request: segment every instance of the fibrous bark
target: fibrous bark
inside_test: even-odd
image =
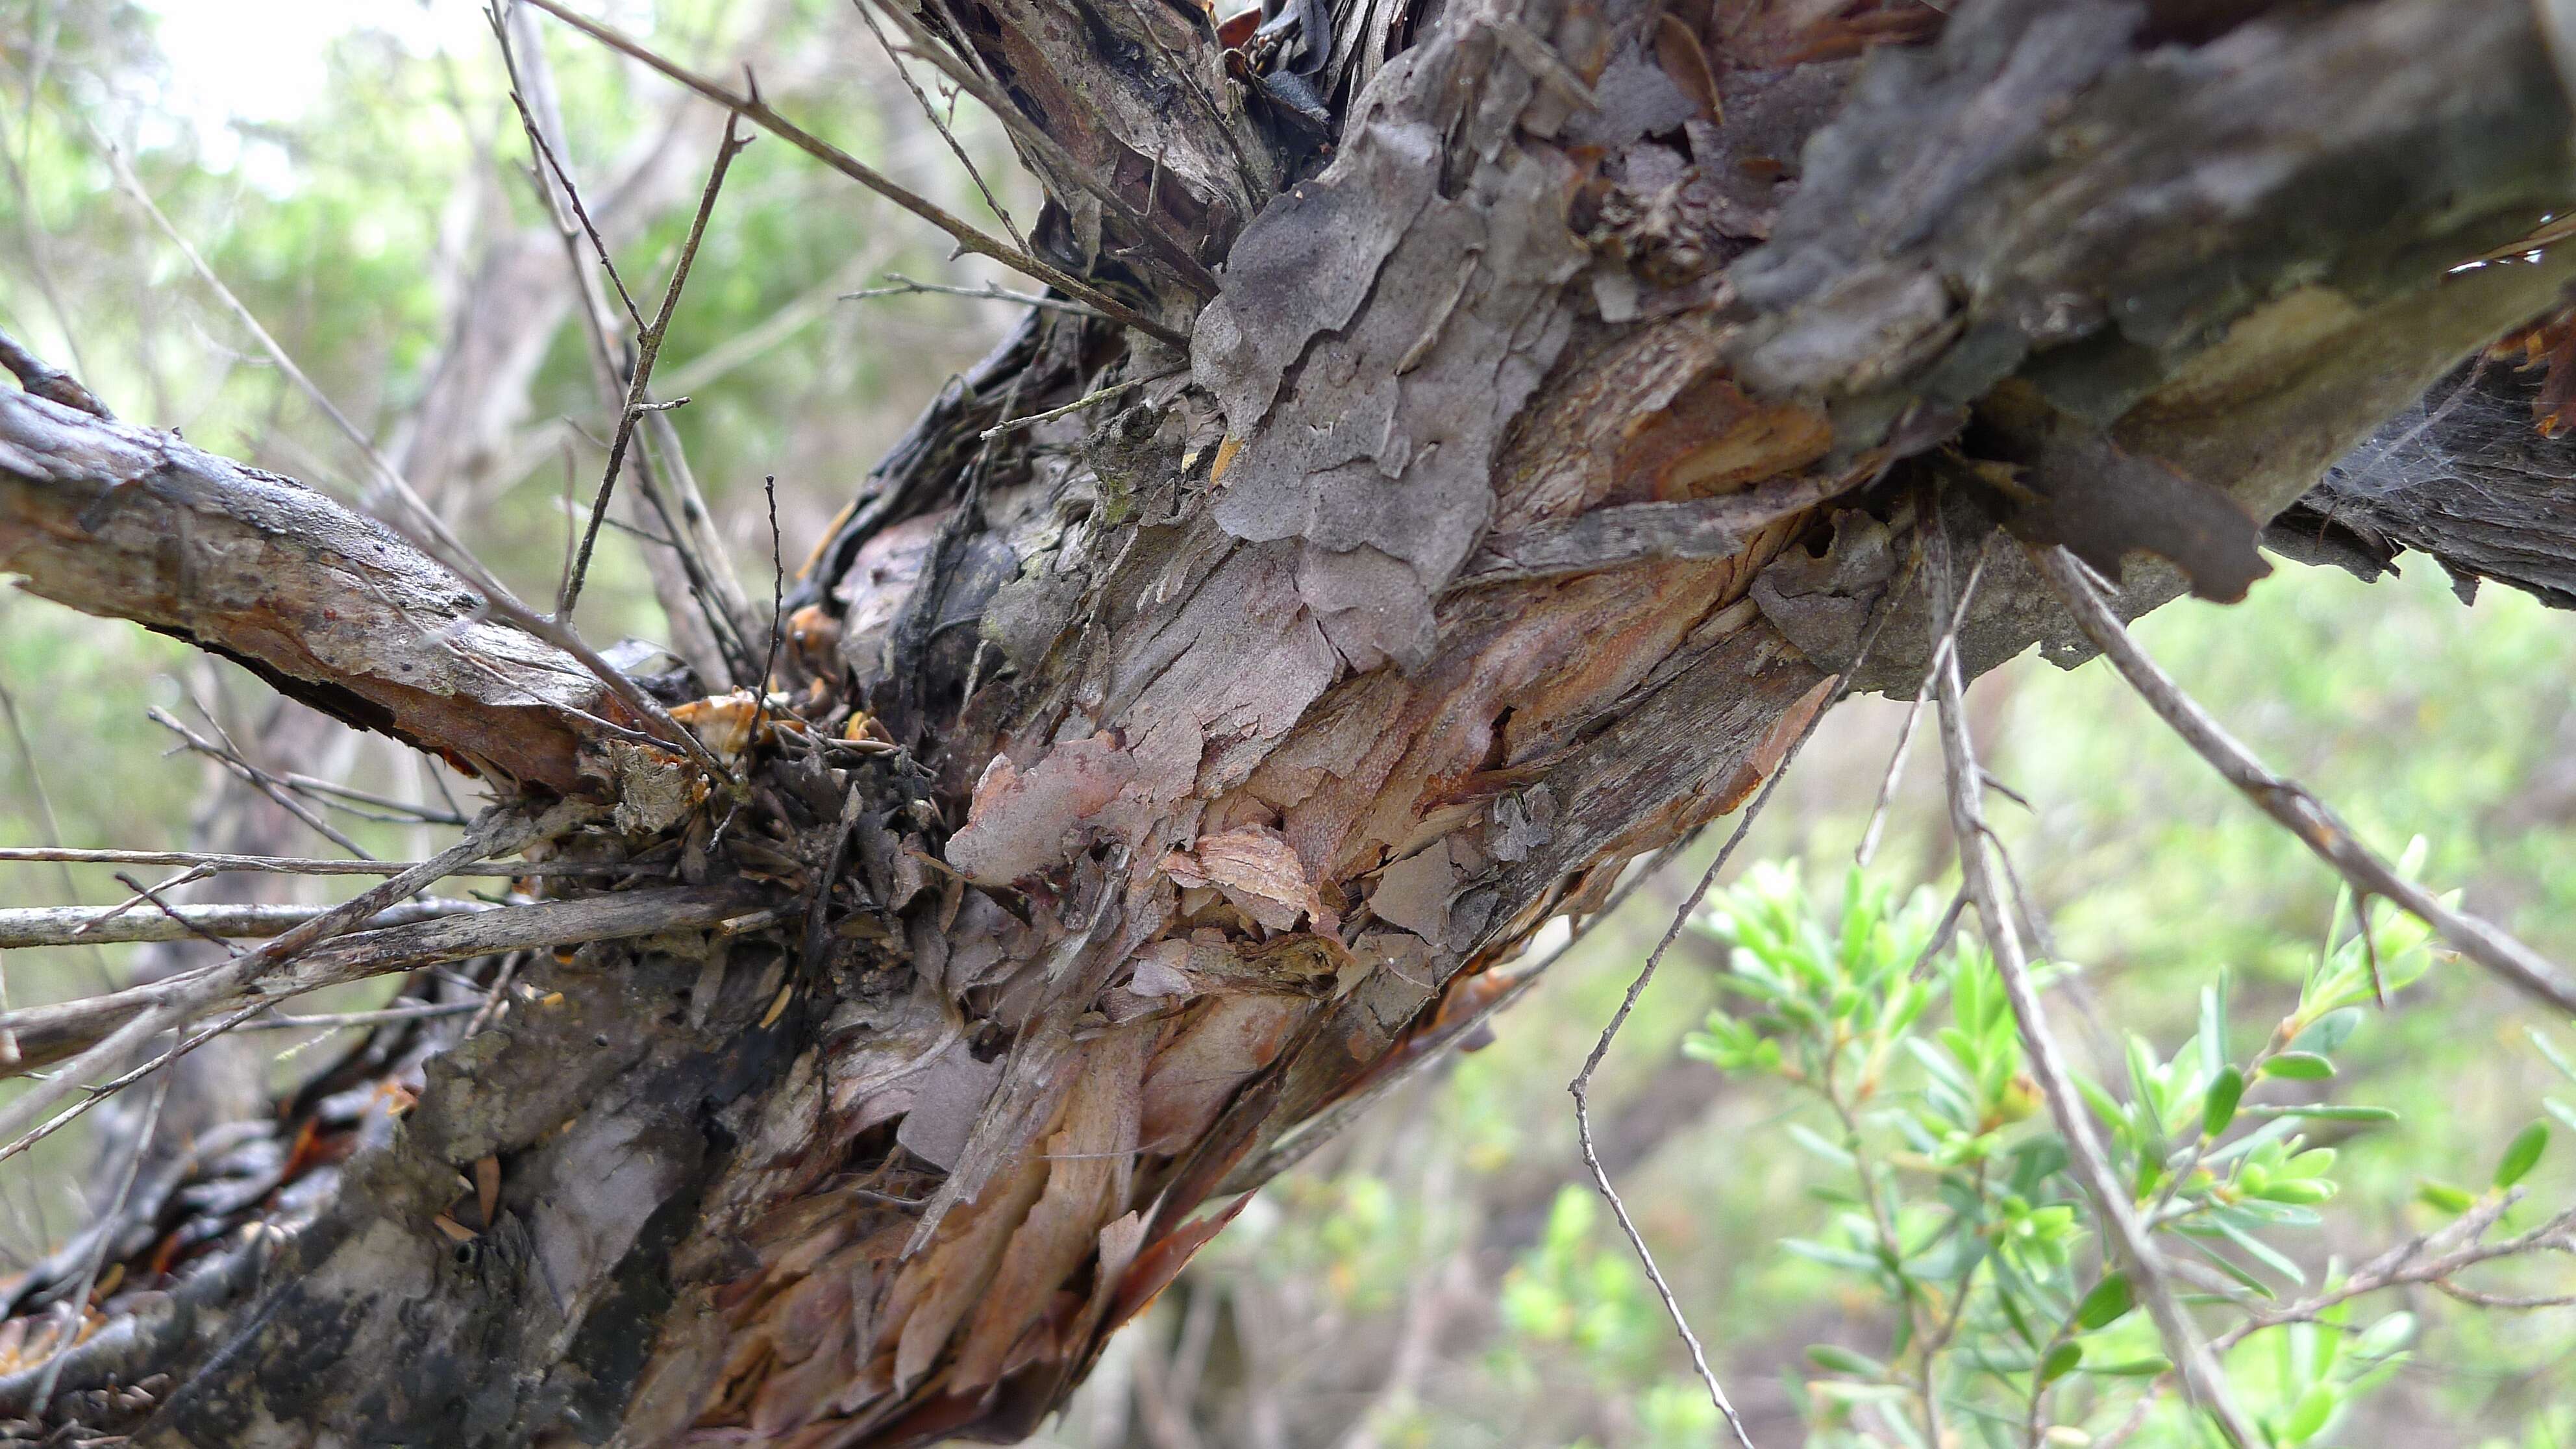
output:
[[[1623,864],[1742,804],[1813,715],[1850,688],[1915,687],[1930,651],[1915,540],[2008,527],[2122,569],[2131,614],[2190,589],[2230,598],[2258,572],[2256,529],[2469,352],[2553,305],[2565,260],[2457,270],[2571,201],[2570,115],[2544,27],[2520,0],[2388,0],[2332,6],[1984,3],[1651,5],[1615,0],[1293,5],[1233,50],[1188,6],[972,0],[903,15],[1006,105],[1053,202],[1034,239],[1055,263],[1189,333],[1188,354],[1097,319],[1041,312],[935,404],[875,475],[789,597],[789,657],[760,692],[683,708],[743,781],[699,779],[566,661],[484,621],[444,569],[290,485],[35,399],[0,396],[0,552],[42,592],[242,656],[341,717],[444,751],[505,787],[591,802],[548,851],[682,875],[577,904],[650,915],[655,933],[529,961],[512,1016],[460,1045],[417,1021],[385,1031],[286,1106],[247,1176],[202,1159],[101,1227],[133,1274],[87,1341],[0,1336],[0,1410],[25,1409],[49,1354],[68,1352],[51,1413],[173,1444],[680,1442],[885,1445],[1025,1434],[1265,1175],[1504,995],[1497,971],[1548,918],[1597,910]],[[2074,635],[2015,550],[1998,550],[1960,643],[1971,668]],[[2367,535],[2467,560],[2485,543],[2430,504]],[[5,1292],[25,1325],[72,1279],[51,1263]],[[2562,561],[2569,542],[2536,516],[2522,543]],[[2546,570],[2467,566],[2546,589]]]

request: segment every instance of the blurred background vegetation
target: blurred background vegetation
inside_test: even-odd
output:
[[[484,559],[531,599],[552,592],[572,496],[595,489],[608,423],[559,245],[536,199],[489,26],[470,1],[12,0],[0,16],[0,325],[76,373],[123,415],[354,498],[360,462],[119,182],[114,149],[177,230],[356,424],[394,451],[453,444],[432,496]],[[1686,860],[1587,938],[1477,1050],[1409,1085],[1263,1195],[1110,1355],[1050,1440],[1086,1447],[1707,1446],[1719,1427],[1645,1281],[1580,1178],[1565,1084],[1700,863]],[[2383,849],[2427,839],[2424,875],[2561,961],[2576,958],[2576,622],[2499,589],[2464,605],[2430,564],[2376,585],[2286,563],[2237,608],[2176,603],[2140,627],[2147,646],[2270,762],[2315,786]],[[2179,1047],[2223,968],[2243,1023],[2282,1015],[2329,927],[2337,883],[2224,787],[2098,664],[2063,673],[2028,657],[1976,683],[1968,698],[1985,763],[2030,806],[1998,805],[2001,829],[2068,976],[2050,996],[2082,1069],[2118,1081],[2124,1032]],[[928,230],[771,140],[736,163],[656,378],[743,578],[765,585],[772,564],[761,480],[774,475],[791,571],[913,414],[999,337],[1012,307],[938,294],[842,300],[893,273],[967,287],[1013,280],[951,258]],[[1843,1275],[1780,1247],[1831,1218],[1813,1192],[1833,1169],[1790,1139],[1818,1110],[1782,1083],[1722,1075],[1681,1048],[1719,998],[1724,945],[1690,933],[1616,1048],[1594,1100],[1605,1155],[1760,1444],[1801,1443],[1814,1399],[1811,1343],[1884,1353],[1891,1317]],[[0,842],[182,848],[225,810],[224,782],[144,714],[206,712],[266,763],[416,800],[469,791],[380,741],[291,727],[257,681],[134,628],[86,620],[13,591],[0,598]],[[2292,1251],[2306,1265],[2361,1258],[2439,1223],[2425,1180],[2484,1184],[2502,1145],[2560,1089],[2529,1032],[2564,1028],[2444,953],[2345,1048],[2335,1096],[2399,1107],[2398,1124],[2340,1134],[2342,1193]],[[992,214],[849,6],[825,0],[618,0],[602,13],[709,71],[750,63],[779,108],[965,216]],[[2401,1301],[2421,1327],[2389,1382],[2314,1442],[2347,1445],[2576,1446],[2576,1309],[2481,1313],[2427,1291]],[[584,191],[606,210],[622,270],[650,307],[683,230],[721,118],[550,24],[543,42]],[[1905,707],[1872,699],[1830,717],[1741,859],[1793,863],[1830,900],[1862,829]],[[514,244],[558,269],[512,302],[533,338],[519,364],[484,369],[476,419],[423,418],[495,257]],[[0,1250],[20,1258],[61,1241],[83,1210],[83,1146],[71,1135],[0,1169]],[[1956,873],[1928,741],[1896,801],[1876,876],[1947,899]],[[663,637],[641,545],[622,533],[605,542],[584,613],[592,637]],[[11,1000],[54,1000],[133,968],[138,948],[11,953]],[[0,904],[107,903],[126,893],[103,869],[0,865]],[[1007,207],[1034,209],[991,120],[964,103],[953,126]],[[2529,1181],[2534,1210],[2564,1207],[2576,1185],[2576,1145],[2562,1141]],[[2568,1263],[2525,1262],[2487,1286],[2527,1294],[2576,1291]],[[391,857],[421,849],[418,827],[348,819],[357,842]],[[335,854],[317,835],[271,847]]]

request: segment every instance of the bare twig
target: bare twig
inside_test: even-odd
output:
[[[1218,280],[1190,250],[1155,221],[1138,211],[1095,167],[1084,164],[1041,127],[999,86],[959,61],[921,21],[899,5],[874,0],[910,39],[913,53],[933,64],[990,111],[1037,160],[1098,200],[1107,214],[1125,224],[1139,240],[1183,281],[1207,298],[1221,290]]]
[[[213,760],[299,821],[361,860],[372,854],[293,797],[267,771],[249,761],[228,736],[217,743],[200,736],[156,705],[147,707],[145,716],[181,738],[182,747]],[[222,732],[201,702],[196,706],[211,726]]]
[[[527,959],[527,952],[513,952],[502,960],[489,987],[485,992],[460,1036],[460,1040],[469,1039],[478,1034],[496,1015],[506,998],[506,993]]]
[[[158,918],[166,920],[186,935],[192,935],[214,945],[228,956],[239,956],[240,950],[229,941],[191,920],[153,888],[143,885],[128,873],[119,873],[115,878],[155,908]]]
[[[77,1322],[88,1310],[89,1300],[96,1288],[100,1269],[123,1214],[159,1121],[173,1079],[164,1075],[155,1085],[133,1138],[133,1144],[114,1192],[101,1215],[75,1292],[68,1298]],[[78,1334],[66,1334],[35,1386],[27,1416],[41,1422]]]
[[[734,156],[750,142],[738,137],[738,118],[730,116],[698,206],[654,319],[640,330],[626,397],[611,441],[606,470],[563,593],[559,617],[567,620],[578,602],[596,539],[638,421],[645,415],[651,374],[704,234],[712,210]]]
[[[1855,852],[1855,864],[1866,869],[1874,856],[1924,708],[1934,692],[1937,673],[1955,647],[1959,626],[1966,616],[1989,557],[1992,534],[1982,542],[1955,605],[1945,621],[1936,621],[1937,634],[1931,659],[1908,710],[1898,740],[1885,771],[1862,838]]]
[[[1754,1449],[1748,1433],[1709,1365],[1704,1351],[1602,1163],[1590,1122],[1589,1095],[1592,1079],[1675,940],[1745,838],[1831,705],[1820,701],[1694,887],[1686,897],[1628,989],[1618,1009],[1567,1089],[1574,1100],[1579,1148],[1598,1191],[1609,1204],[1622,1231],[1638,1257],[1692,1359],[1695,1370],[1744,1449]],[[1866,660],[1887,620],[1883,610],[1862,635],[1843,680],[1849,680]],[[1902,581],[1888,596],[1901,592]]]
[[[296,1015],[275,1012],[246,1021],[238,1030],[249,1031],[304,1029],[337,1030],[467,1014],[478,1009],[480,1002],[464,1001],[443,1003],[421,1002],[400,1002],[384,1008],[361,1011]]]
[[[2132,1277],[2138,1298],[2147,1306],[2193,1398],[2241,1449],[2262,1444],[2234,1400],[2213,1352],[2176,1297],[2164,1260],[2137,1212],[2129,1190],[2111,1166],[2039,1002],[2022,949],[2020,936],[1991,868],[1981,799],[1982,778],[1967,729],[1962,675],[1955,650],[1942,659],[1935,677],[1952,824],[1967,892],[1974,901],[2022,1039],[2029,1065],[2069,1154]]]
[[[918,104],[923,114],[960,164],[1013,243],[1024,251],[1029,250],[1029,243],[954,133],[916,81],[884,33],[873,12],[865,0],[854,0],[854,7],[897,75]]]
[[[263,873],[309,875],[399,875],[422,868],[428,862],[282,857],[205,852],[62,848],[50,847],[0,847],[0,863],[54,863],[102,865],[151,865],[201,867],[210,873]],[[501,878],[569,876],[656,876],[671,874],[670,867],[649,863],[556,861],[469,862],[444,870],[442,875]]]
[[[581,808],[564,804],[537,818],[505,808],[490,812],[456,845],[294,928],[254,951],[220,964],[199,975],[173,979],[174,987],[163,1001],[143,1011],[82,1052],[51,1077],[32,1079],[22,1093],[0,1107],[0,1138],[21,1132],[57,1101],[80,1086],[83,1078],[122,1060],[145,1043],[258,981],[264,974],[329,936],[340,934],[470,862],[516,849],[579,818]],[[0,1148],[0,1159],[23,1149],[37,1139],[30,1137]],[[105,1092],[104,1088],[92,1092],[92,1101]]]
[[[194,934],[218,940],[273,938],[321,914],[325,907],[297,905],[216,904],[168,906],[160,914],[145,914],[122,907],[100,910],[78,907],[0,908],[0,950],[72,944],[81,941],[108,943],[167,941]],[[368,929],[496,909],[480,901],[432,898],[395,904],[365,923]],[[169,887],[136,887],[138,900],[152,901]],[[0,1015],[9,1009],[0,1003]]]
[[[2056,547],[2032,548],[2032,558],[2082,630],[2166,723],[2229,782],[2343,876],[2358,894],[2383,898],[2420,917],[2462,954],[2558,1012],[2576,1013],[2576,985],[2558,967],[2495,925],[2446,906],[2416,882],[2407,879],[2365,845],[2332,809],[2298,782],[2273,773],[2161,670],[2120,624],[2071,555]]]
[[[1011,292],[989,284],[978,287],[969,287],[921,282],[898,273],[888,272],[885,277],[895,285],[840,294],[840,300],[865,300],[904,295],[942,294],[984,300],[1001,301],[1088,317],[1105,318],[1106,314],[1084,304],[1037,294]]]
[[[684,752],[714,780],[731,782],[732,774],[659,704],[564,625],[537,615],[477,562],[440,516],[420,496],[374,445],[300,368],[153,202],[127,165],[120,151],[93,128],[93,139],[108,158],[123,188],[140,204],[285,375],[328,416],[365,459],[383,493],[401,504],[421,531],[420,541],[479,590],[488,613],[568,653],[631,709],[658,728],[665,742]]]
[[[992,237],[791,122],[755,96],[744,96],[669,60],[624,33],[573,12],[554,0],[527,0],[604,45],[642,63],[697,94],[749,120],[940,229],[966,251],[985,256],[1087,302],[1119,322],[1177,346],[1187,346],[1187,336],[1117,300],[1091,284],[1003,240]]]
[[[1179,375],[1185,368],[1122,381],[1102,388],[1051,410],[1014,418],[1006,418],[979,434],[980,438],[988,443],[1005,433],[1067,417],[1156,381]]]
[[[380,910],[347,933],[281,958],[246,979],[226,978],[237,962],[219,963],[96,996],[16,1010],[4,1022],[20,1034],[26,1064],[37,1067],[88,1046],[141,1015],[179,1004],[199,1013],[248,995],[266,1003],[328,987],[455,960],[681,930],[714,928],[758,902],[738,889],[711,886],[609,893],[409,919],[397,909],[390,925]],[[281,934],[308,929],[321,912]]]
[[[496,0],[485,12],[504,62],[511,99],[533,153],[554,177],[583,234],[587,236],[600,267],[609,279],[632,324],[640,331],[646,326],[632,295],[618,271],[605,240],[588,213],[569,174],[528,105],[508,27]]]

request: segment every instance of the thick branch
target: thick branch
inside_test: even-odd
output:
[[[482,600],[461,579],[389,531],[300,484],[204,453],[171,436],[88,416],[21,393],[0,391],[0,566],[25,575],[22,587],[87,613],[130,619],[242,663],[290,695],[351,724],[378,730],[506,780],[571,794],[604,769],[584,754],[625,733],[626,710],[573,658],[482,617]]]

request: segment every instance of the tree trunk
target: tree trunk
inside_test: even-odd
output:
[[[2241,597],[2263,519],[2367,570],[2402,545],[2565,602],[2570,516],[2539,498],[2467,514],[2386,489],[2366,509],[2322,474],[2467,356],[2556,304],[2565,255],[2461,269],[2576,202],[2557,8],[2510,0],[1960,4],[1552,0],[1297,4],[1232,52],[1197,9],[1151,0],[979,0],[906,14],[1004,105],[1052,201],[1032,240],[1051,263],[1189,342],[1187,352],[1094,315],[1042,310],[924,414],[794,583],[773,695],[679,703],[737,681],[610,681],[498,615],[444,563],[293,484],[28,394],[0,394],[0,562],[44,596],[191,639],[328,713],[437,752],[546,815],[530,892],[597,899],[587,944],[530,960],[496,1025],[392,1025],[277,1109],[295,1147],[246,1176],[213,1145],[137,1189],[102,1229],[117,1275],[86,1338],[60,1349],[84,1244],[0,1293],[0,1412],[186,1445],[754,1442],[875,1446],[1024,1436],[1250,1191],[1513,993],[1512,957],[1547,919],[1598,910],[1623,865],[1740,806],[1817,712],[1852,688],[1913,690],[1932,651],[1919,539],[1941,527],[1964,559],[1994,530],[2066,544],[2120,579],[2132,615],[2184,592]],[[29,1067],[305,986],[320,972],[413,967],[425,927],[394,926],[215,967],[157,996],[10,1013]],[[1959,644],[1974,668],[2076,638],[2016,549],[1996,543]],[[740,778],[710,779],[677,747],[665,704]],[[2500,447],[2435,432],[2480,465]]]

